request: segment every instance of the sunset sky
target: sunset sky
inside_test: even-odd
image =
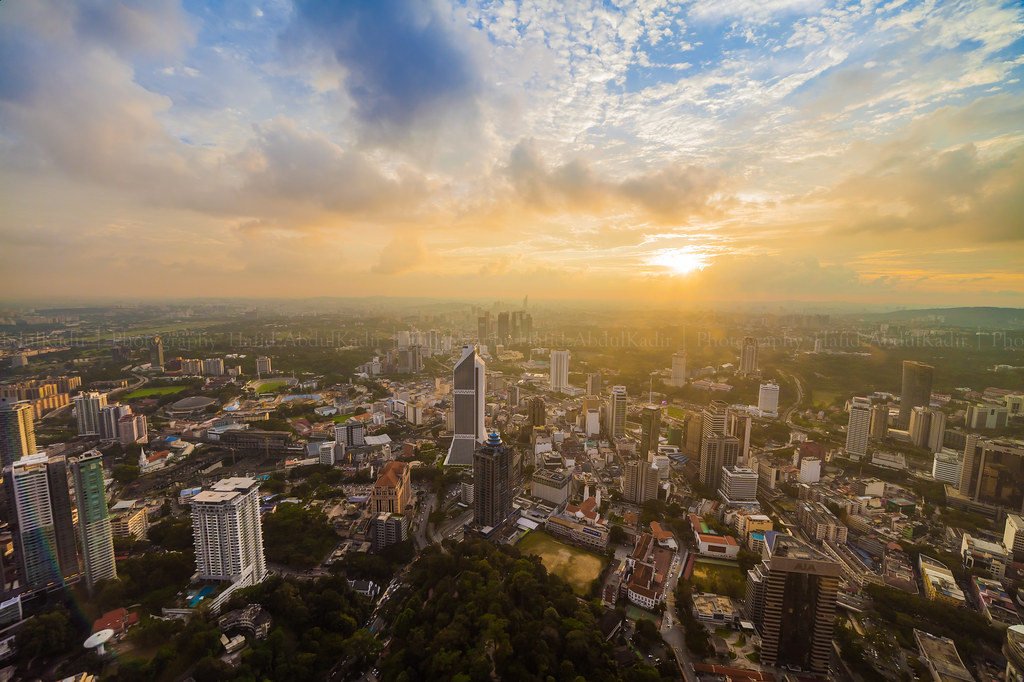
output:
[[[7,0],[0,7],[0,298],[108,296],[421,296],[648,299],[654,301],[844,301],[899,304],[1024,306],[1024,5],[1019,2],[820,2],[813,0],[699,0],[692,2],[229,2]]]

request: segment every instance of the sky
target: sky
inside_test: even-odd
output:
[[[836,301],[883,304],[1024,306],[1024,4],[1017,2],[722,0],[608,2],[194,1],[36,1],[0,2],[0,297],[392,296],[578,298],[713,304],[717,301]]]

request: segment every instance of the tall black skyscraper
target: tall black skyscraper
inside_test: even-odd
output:
[[[922,406],[926,407],[930,404],[934,367],[917,361],[904,361],[902,375],[902,389],[899,413],[899,425],[901,429],[905,429],[909,426],[910,418],[914,407]]]
[[[483,527],[495,527],[511,515],[513,496],[512,482],[513,450],[504,445],[497,433],[491,433],[484,445],[476,450],[473,460],[474,482],[474,524]]]

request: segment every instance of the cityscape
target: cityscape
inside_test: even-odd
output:
[[[439,681],[474,682],[1024,682],[1024,5],[1003,0],[498,2],[466,0],[258,0],[240,4],[180,0],[9,0],[0,13],[0,682]]]

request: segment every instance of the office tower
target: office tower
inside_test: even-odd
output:
[[[758,408],[760,416],[765,417],[765,416],[778,417],[779,391],[779,386],[773,381],[760,385],[758,400]]]
[[[512,449],[505,446],[497,433],[491,433],[484,445],[476,449],[473,456],[474,496],[474,524],[481,527],[496,527],[511,514],[513,497],[512,482]]]
[[[867,449],[872,407],[869,399],[861,397],[855,397],[850,401],[846,446],[847,453],[863,457],[867,456]]]
[[[657,499],[659,478],[660,471],[656,465],[643,459],[630,460],[625,463],[623,477],[623,497],[628,501],[638,504],[642,504],[648,500]]]
[[[938,452],[942,450],[945,438],[946,423],[947,417],[945,413],[936,408],[930,408],[930,427],[926,447],[932,452]]]
[[[205,358],[202,364],[203,370],[203,374],[214,376],[222,376],[225,372],[224,362],[222,358]]]
[[[589,373],[587,376],[586,393],[590,396],[599,396],[601,391],[602,378],[600,373]]]
[[[1018,514],[1011,513],[1007,515],[1004,527],[1003,542],[1004,547],[1017,558],[1024,556],[1024,518]]]
[[[4,471],[13,541],[20,561],[21,580],[31,590],[52,588],[76,579],[80,573],[76,546],[69,487],[65,460],[61,457],[50,461],[44,453],[37,453],[18,460]]]
[[[727,402],[718,400],[713,400],[708,407],[702,411],[702,428],[701,435],[703,439],[714,435],[724,435],[728,433],[729,414]]]
[[[677,350],[672,357],[670,385],[680,387],[685,385],[686,375],[686,350]]]
[[[371,526],[373,549],[376,553],[387,547],[404,541],[408,539],[409,518],[402,514],[387,512],[382,512],[375,515],[372,520]]]
[[[119,439],[119,430],[118,423],[122,417],[132,414],[131,408],[127,405],[123,405],[119,403],[108,404],[100,408],[99,423],[99,435],[101,439],[106,441]]]
[[[34,409],[30,401],[19,401],[5,404],[0,408],[0,468],[6,468],[19,459],[34,454],[36,449],[36,443],[34,427]]]
[[[873,406],[871,410],[870,427],[869,434],[871,439],[876,440],[886,438],[888,431],[888,420],[889,414],[888,407],[884,404],[878,404]]]
[[[902,389],[898,420],[900,428],[904,430],[908,427],[913,408],[921,406],[928,407],[930,403],[934,368],[929,365],[915,361],[903,361]]]
[[[527,399],[527,415],[530,426],[535,427],[546,426],[546,408],[545,401],[542,397],[534,396]]]
[[[256,371],[258,376],[262,376],[270,374],[272,371],[272,362],[270,357],[266,356],[259,356],[256,360]]]
[[[718,434],[702,438],[702,444],[700,456],[700,481],[712,494],[720,488],[721,482],[722,468],[735,466],[740,456],[741,448],[741,443],[737,437]]]
[[[76,496],[79,536],[82,553],[86,583],[90,593],[100,580],[117,578],[111,522],[108,513],[102,458],[102,453],[93,449],[80,457],[71,459],[70,463]]]
[[[918,406],[913,409],[910,416],[909,427],[909,431],[910,439],[914,446],[919,447],[926,447],[930,433],[931,413],[924,407]]]
[[[789,535],[769,531],[765,533],[762,563],[748,571],[746,608],[748,614],[761,634],[761,665],[777,667],[787,666],[819,675],[827,674],[832,645],[833,629],[841,566],[824,554]]]
[[[411,504],[411,468],[407,463],[393,461],[385,464],[372,488],[370,498],[370,510],[376,513],[386,512],[404,514],[406,507]]]
[[[569,350],[551,350],[550,355],[550,390],[554,392],[564,392],[569,386],[568,379],[570,354]]]
[[[365,424],[360,420],[350,419],[335,426],[335,442],[347,448],[356,447],[360,447],[365,445]]]
[[[959,491],[973,502],[990,510],[1004,509],[1018,513],[1024,512],[1024,444],[1018,441],[980,438],[977,434],[968,434],[963,460]]]
[[[520,395],[521,391],[519,385],[509,385],[507,388],[507,401],[508,405],[512,410],[519,406],[520,400]]]
[[[744,374],[753,374],[758,372],[758,342],[756,338],[752,337],[744,337],[742,344],[740,371]]]
[[[162,368],[164,364],[164,350],[161,337],[158,335],[152,338],[149,343],[149,353],[151,366],[155,368]]]
[[[193,496],[191,502],[198,579],[230,581],[245,586],[256,585],[267,576],[261,524],[259,486],[255,479],[243,477],[221,479],[210,488]]]
[[[100,435],[100,410],[107,405],[107,395],[95,392],[81,393],[74,398],[75,413],[78,435]]]
[[[486,344],[490,335],[490,329],[491,325],[489,312],[486,312],[478,317],[478,342],[481,344]]]
[[[641,416],[641,440],[640,451],[638,454],[641,459],[647,460],[650,454],[657,454],[660,434],[661,414],[661,408],[656,405],[647,405],[642,409]]]
[[[497,317],[497,331],[498,343],[505,344],[509,342],[510,338],[510,317],[508,312],[500,312]]]
[[[733,466],[723,466],[721,472],[721,482],[718,491],[719,497],[727,504],[748,504],[756,501],[758,473],[749,468]]]
[[[456,364],[453,370],[453,385],[454,433],[453,440],[445,460],[445,466],[472,466],[474,461],[474,452],[478,444],[483,442],[486,437],[485,428],[485,364],[478,354],[475,345],[463,345],[461,358]]]
[[[729,418],[729,428],[728,435],[736,436],[741,442],[741,449],[740,456],[745,463],[749,457],[750,445],[752,427],[752,417],[748,415],[739,415],[730,413]]]
[[[932,476],[934,480],[941,482],[947,483],[955,487],[959,485],[962,468],[962,462],[960,454],[952,451],[939,451],[934,453],[933,460]]]
[[[608,412],[608,423],[607,428],[609,437],[614,438],[625,434],[625,430],[627,407],[627,395],[625,386],[618,385],[612,387],[609,399]]]

